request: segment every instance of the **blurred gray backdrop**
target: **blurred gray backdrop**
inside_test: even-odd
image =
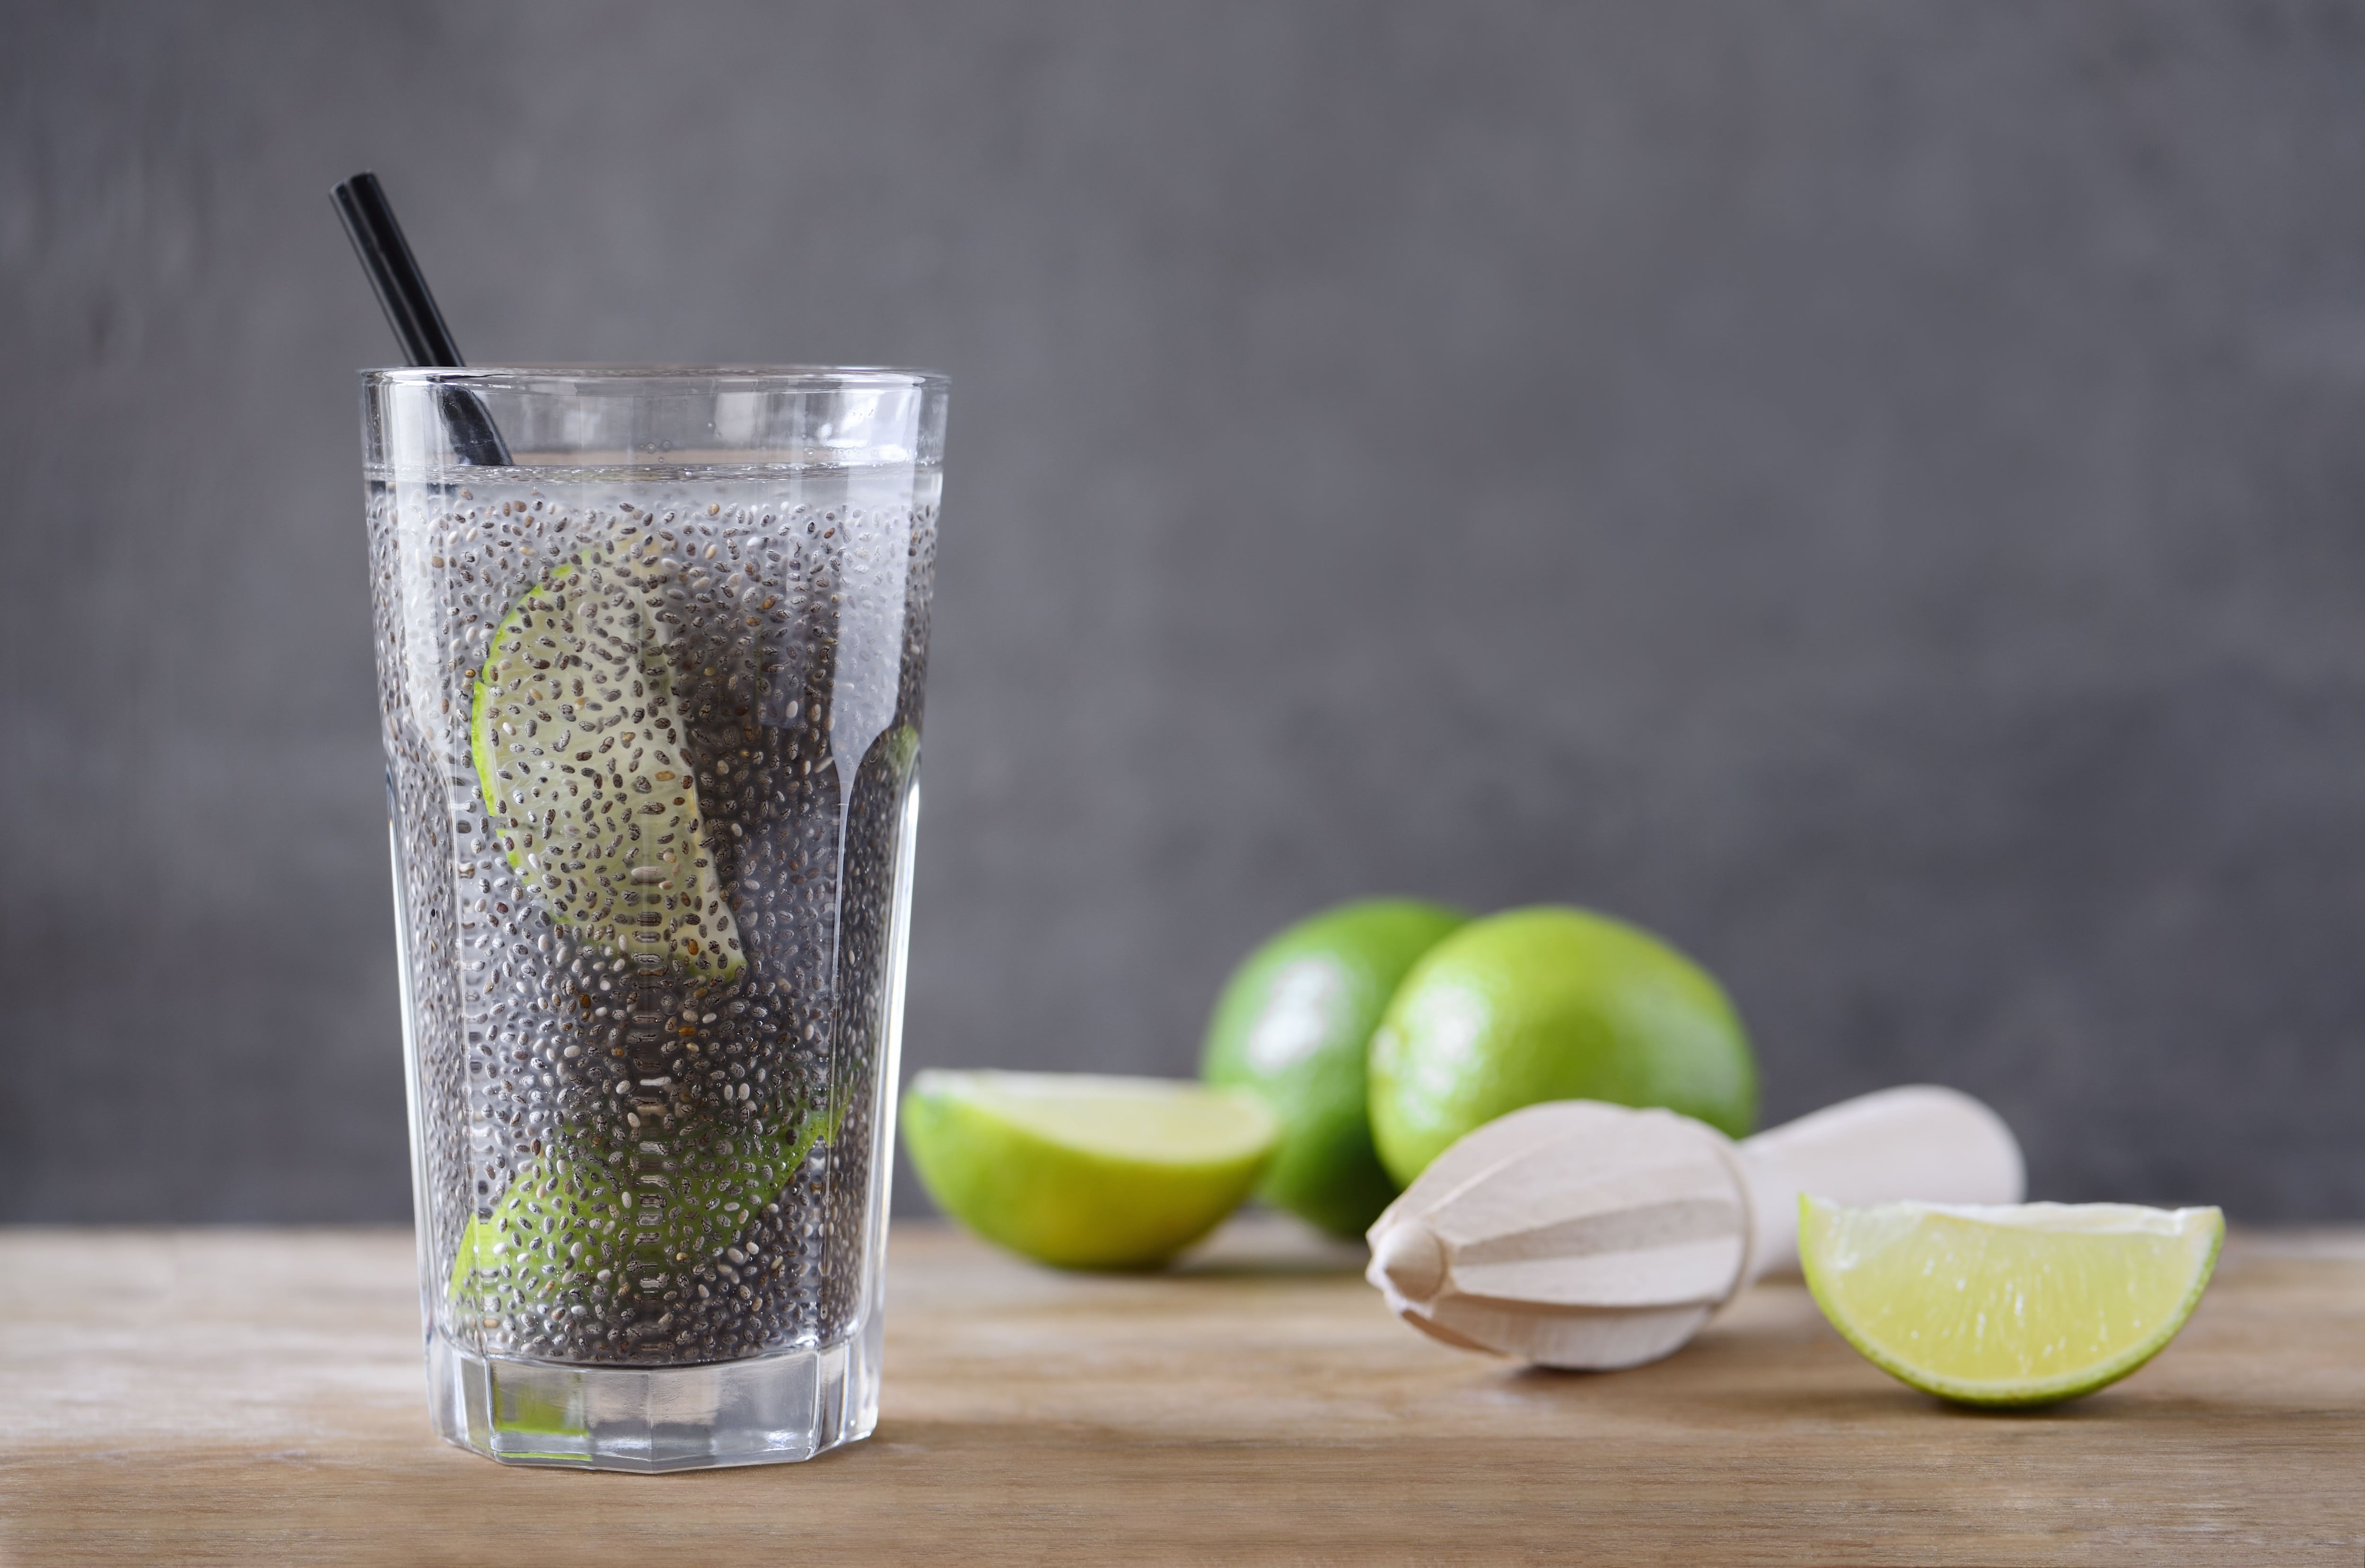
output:
[[[1405,890],[1477,907],[1575,900],[1659,928],[1726,979],[1761,1047],[1771,1117],[1902,1079],[1946,1080],[1993,1100],[2024,1136],[2042,1195],[2224,1203],[2239,1220],[2365,1215],[2365,7],[2293,4],[1547,4],[135,5],[11,3],[0,90],[0,1217],[50,1221],[401,1219],[409,1196],[352,374],[390,345],[324,193],[358,167],[381,173],[472,359],[921,362],[955,377],[905,1061],[1184,1072],[1226,969],[1270,929],[1340,896]]]

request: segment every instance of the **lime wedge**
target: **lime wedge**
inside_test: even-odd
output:
[[[612,1263],[619,1249],[612,1240],[628,1212],[615,1179],[597,1161],[555,1159],[530,1164],[504,1192],[488,1220],[472,1215],[464,1230],[447,1291],[456,1299],[469,1293],[499,1297],[488,1309],[558,1300],[564,1288]]]
[[[916,1075],[902,1103],[905,1138],[915,1170],[936,1205],[988,1238],[1039,1261],[1072,1268],[1141,1268],[1160,1263],[1210,1230],[1249,1194],[1281,1137],[1279,1119],[1250,1092],[1161,1080],[1084,1075],[930,1070]]]
[[[1967,1206],[1901,1203],[1848,1209],[1809,1196],[1801,1198],[1799,1249],[1807,1282],[1828,1319],[1867,1360],[1912,1386],[1951,1400],[1979,1406],[2034,1406],[2077,1397],[2125,1377],[2164,1349],[2189,1319],[2209,1281],[2224,1234],[2223,1215],[2216,1207],[2164,1210],[2120,1204]]]
[[[555,921],[586,941],[636,958],[667,963],[701,980],[728,982],[745,967],[741,941],[706,840],[685,725],[666,678],[663,559],[656,539],[629,525],[617,539],[570,556],[515,604],[497,629],[471,696],[471,749],[492,825],[509,862]]]
[[[527,1164],[492,1206],[490,1217],[470,1216],[456,1253],[447,1291],[455,1300],[474,1294],[488,1311],[513,1312],[549,1307],[604,1270],[630,1268],[651,1273],[704,1261],[723,1251],[783,1190],[817,1140],[833,1126],[817,1114],[797,1122],[731,1127],[710,1124],[663,1137],[668,1177],[663,1204],[650,1204],[646,1190],[628,1197],[627,1184],[600,1159],[557,1151]]]

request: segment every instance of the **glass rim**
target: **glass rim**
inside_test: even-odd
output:
[[[387,366],[362,369],[358,374],[366,384],[390,386],[515,386],[541,382],[569,382],[627,386],[637,383],[741,390],[815,391],[877,389],[944,390],[950,383],[946,373],[926,368],[868,365],[783,364],[481,364],[460,367]]]

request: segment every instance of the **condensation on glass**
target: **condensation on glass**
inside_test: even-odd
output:
[[[510,1462],[653,1471],[802,1458],[867,1434],[876,1421],[884,1232],[947,386],[940,375],[887,369],[506,369],[373,371],[364,376],[368,532],[389,795],[421,1284],[434,1425],[450,1440]],[[501,435],[507,464],[465,463],[486,417]]]

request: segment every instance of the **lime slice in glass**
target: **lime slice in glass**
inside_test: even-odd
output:
[[[665,657],[664,561],[656,539],[629,525],[618,539],[566,558],[515,604],[497,629],[471,696],[471,749],[493,830],[510,864],[557,924],[591,943],[685,970],[696,979],[728,982],[745,968],[741,941],[707,843],[686,726],[670,690]]]
[[[902,1119],[913,1166],[936,1205],[991,1240],[1043,1262],[1072,1268],[1141,1268],[1162,1262],[1214,1227],[1250,1193],[1280,1137],[1280,1122],[1252,1092],[1170,1081],[1074,1074],[929,1070],[917,1074],[902,1100]]]
[[[1828,1319],[1867,1360],[1912,1386],[1951,1400],[1984,1406],[2051,1404],[2092,1392],[2131,1373],[2165,1348],[2189,1319],[2209,1281],[2224,1235],[2223,1215],[2216,1207],[2166,1210],[2118,1204],[1963,1206],[1905,1203],[1847,1209],[1808,1195],[1802,1198],[1799,1249],[1808,1283]]]
[[[476,1310],[503,1314],[547,1310],[562,1303],[568,1290],[590,1286],[603,1270],[633,1270],[646,1276],[708,1260],[721,1253],[778,1197],[819,1139],[835,1131],[835,1124],[816,1114],[785,1122],[757,1121],[739,1127],[708,1124],[660,1136],[667,1178],[663,1189],[636,1188],[593,1152],[570,1151],[563,1141],[546,1156],[528,1162],[486,1215],[470,1215],[463,1231],[447,1289],[454,1300],[474,1297]]]

